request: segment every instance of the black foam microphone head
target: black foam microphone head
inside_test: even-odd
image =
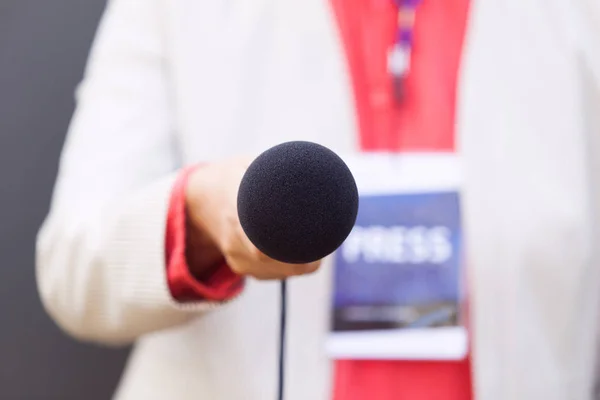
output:
[[[278,145],[266,151],[257,157],[248,168],[240,184],[237,202],[239,219],[243,230],[254,245],[269,257],[282,262],[291,263],[306,263],[318,260],[330,254],[340,246],[353,228],[357,216],[358,206],[358,190],[354,179],[348,167],[337,154],[325,147],[311,142],[293,141]]]

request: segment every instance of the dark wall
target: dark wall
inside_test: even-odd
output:
[[[81,77],[88,50],[104,5],[104,0],[0,0],[0,260],[0,399],[108,400],[117,382],[127,354],[125,350],[106,349],[77,343],[61,333],[43,311],[35,289],[34,266],[34,245],[36,232],[47,211],[61,147],[73,108],[73,90]]]

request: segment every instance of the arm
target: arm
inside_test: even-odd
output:
[[[168,0],[111,0],[100,26],[83,82],[78,93],[77,108],[64,146],[50,212],[38,235],[36,269],[39,293],[46,310],[65,331],[80,339],[109,343],[129,343],[141,335],[183,323],[199,313],[213,308],[242,289],[241,276],[248,275],[260,279],[280,279],[315,272],[320,263],[286,264],[270,259],[259,251],[245,235],[237,217],[237,191],[248,161],[237,158],[209,164],[194,171],[179,185],[186,170],[180,173],[170,100],[171,91],[165,70],[166,59],[162,20]]]
[[[178,159],[169,100],[169,83],[165,75],[165,47],[161,16],[164,12],[162,0],[111,0],[100,25],[83,82],[77,92],[77,106],[64,147],[50,212],[38,236],[36,269],[39,292],[45,308],[62,328],[78,338],[109,343],[128,343],[143,334],[183,323],[198,313],[213,307],[211,303],[178,304],[173,298],[167,286],[165,262],[165,228],[170,196],[177,175]]]

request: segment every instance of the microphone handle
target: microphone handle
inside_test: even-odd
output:
[[[285,366],[285,348],[286,326],[286,315],[287,301],[286,297],[287,287],[287,282],[285,279],[281,281],[281,294],[280,323],[279,346],[279,371],[278,394],[278,400],[284,400]]]

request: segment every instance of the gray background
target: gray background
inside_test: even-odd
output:
[[[35,289],[34,268],[34,244],[36,232],[47,211],[59,155],[73,107],[73,91],[81,76],[91,41],[104,6],[104,0],[0,0],[0,258],[0,399],[7,400],[17,399],[106,400],[110,398],[121,372],[128,351],[101,348],[77,343],[63,335],[44,313]]]

